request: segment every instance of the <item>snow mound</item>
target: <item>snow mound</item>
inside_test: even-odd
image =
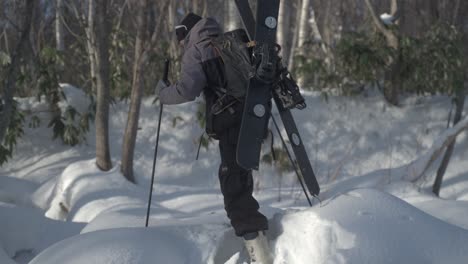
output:
[[[131,264],[162,263],[179,264],[200,264],[213,263],[211,255],[215,250],[218,241],[223,234],[228,233],[226,226],[214,225],[202,225],[182,224],[178,226],[169,226],[129,228],[118,228],[95,231],[79,235],[62,241],[48,248],[32,260],[29,264],[96,263]]]
[[[2,254],[12,258],[24,252],[28,252],[32,255],[36,254],[53,244],[65,238],[79,233],[85,224],[73,223],[66,223],[45,218],[38,209],[18,207],[13,205],[0,202],[0,263],[10,263],[3,260]]]
[[[65,83],[59,83],[60,87],[65,97],[59,102],[59,106],[61,109],[63,113],[69,105],[70,106],[74,108],[80,113],[84,113],[88,111],[89,106],[91,102],[89,98],[83,90],[76,87],[72,85]]]
[[[425,213],[400,199],[388,194],[373,189],[358,189],[323,202],[322,206],[298,212],[275,216],[273,229],[278,237],[274,245],[276,257],[275,263],[424,263],[464,263],[468,257],[468,231],[444,222]]]
[[[324,201],[321,206],[303,210],[299,209],[276,215],[271,221],[271,229],[267,234],[275,256],[275,264],[331,263],[335,264],[354,263],[410,263],[414,264],[439,263],[464,263],[468,257],[468,231],[442,221],[427,214],[398,198],[383,192],[371,189],[358,189]],[[116,228],[85,233],[60,242],[38,255],[30,264],[51,263],[111,263],[118,264],[169,263],[173,264],[184,263],[245,263],[248,259],[241,240],[223,225],[184,223],[176,221],[169,226],[154,226],[147,228]]]
[[[0,247],[0,263],[5,264],[16,264],[5,252],[3,249],[3,248]]]
[[[95,159],[73,163],[64,170],[57,181],[51,206],[46,213],[46,216],[58,220],[67,220],[81,222],[90,222],[98,215],[104,211],[123,207],[121,206],[131,207],[135,206],[144,208],[146,204],[145,199],[145,193],[141,193],[140,189],[126,180],[118,170],[118,165],[109,171],[105,172],[100,171],[95,164]]]
[[[95,263],[112,263],[116,264],[121,263],[135,264],[140,263],[200,263],[200,254],[189,242],[185,242],[184,239],[173,233],[167,233],[160,230],[139,228],[137,229],[129,228],[127,229],[117,229],[98,231],[85,234],[65,240],[47,249],[30,262],[30,264],[59,264],[66,263],[70,264]]]
[[[30,198],[27,194],[32,193],[37,188],[37,184],[30,181],[16,178],[7,176],[0,176],[0,201],[6,203],[24,205],[29,207],[32,203]]]

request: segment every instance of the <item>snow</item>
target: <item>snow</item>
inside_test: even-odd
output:
[[[61,83],[60,86],[62,94],[63,99],[59,102],[59,106],[64,113],[66,109],[69,105],[70,106],[76,109],[80,113],[85,113],[88,109],[91,102],[89,98],[84,91],[70,84],[65,83]]]
[[[260,172],[255,172],[255,194],[261,205],[261,210],[270,219],[270,229],[267,234],[277,264],[290,263],[466,263],[468,256],[468,140],[466,131],[459,134],[453,156],[445,177],[440,198],[429,192],[440,157],[428,168],[423,167],[435,151],[457,128],[446,130],[446,120],[450,106],[450,98],[443,96],[407,97],[400,108],[389,107],[377,92],[347,98],[331,94],[326,101],[316,92],[306,92],[307,110],[293,111],[303,140],[322,189],[320,200],[315,199],[313,207],[309,207],[294,174],[290,172],[279,172],[271,165],[261,164]],[[165,107],[149,225],[145,225],[156,129],[158,106],[152,104],[153,98],[146,98],[143,102],[135,154],[135,173],[137,184],[127,182],[118,169],[128,104],[120,101],[111,107],[110,132],[113,167],[108,173],[96,169],[94,157],[95,137],[91,131],[85,144],[71,148],[51,139],[51,132],[44,123],[37,129],[26,128],[13,159],[0,170],[0,263],[194,263],[249,263],[241,240],[235,236],[224,211],[223,200],[218,187],[217,170],[219,163],[217,145],[201,150],[199,161],[195,161],[198,139],[202,132],[193,113],[200,102]],[[62,88],[67,100],[62,102],[63,106],[71,105],[81,112],[86,111],[89,100],[78,88],[63,84]],[[33,98],[20,99],[20,107],[32,113],[43,111],[47,106]],[[414,183],[414,171],[422,175]],[[279,139],[275,135],[275,144],[280,147]]]
[[[380,18],[385,25],[392,25],[394,21],[395,18],[391,15],[387,13],[384,13],[380,15]]]
[[[460,246],[468,243],[468,231],[446,223],[428,215],[394,196],[373,189],[357,189],[323,202],[322,206],[291,214],[281,215],[277,223],[280,230],[284,230],[276,242],[276,263],[447,263],[463,263],[468,257],[468,253]]]

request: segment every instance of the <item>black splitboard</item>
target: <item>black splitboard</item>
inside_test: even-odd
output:
[[[254,39],[255,37],[255,20],[251,9],[248,0],[235,0],[236,5],[239,12],[241,16],[241,19],[245,27],[250,40]]]
[[[289,139],[298,165],[306,185],[310,193],[314,196],[318,196],[320,192],[320,188],[318,183],[314,172],[311,165],[306,151],[296,125],[294,119],[290,110],[285,108],[281,106],[280,99],[275,96],[274,95],[274,99],[278,109],[281,118]]]
[[[246,169],[253,169],[258,170],[261,149],[270,116],[272,95],[271,94],[271,84],[266,83],[255,77],[251,79],[247,92],[241,126],[239,136],[237,152],[237,161],[240,166]],[[279,8],[279,0],[258,0],[257,9],[257,23],[255,27],[255,40],[257,44],[268,43],[276,43],[276,24]]]
[[[294,153],[296,158],[296,160],[309,192],[316,197],[320,193],[320,189],[306,151],[296,125],[294,119],[290,110],[282,107],[279,99],[274,96],[275,102],[278,108],[280,116],[284,125]],[[255,30],[255,20],[249,5],[248,0],[235,0],[243,22],[245,27],[247,30],[250,37],[255,35],[254,28]],[[269,87],[270,95],[272,91],[270,86]]]

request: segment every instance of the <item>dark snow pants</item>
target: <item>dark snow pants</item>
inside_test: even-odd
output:
[[[252,171],[244,169],[237,164],[236,157],[237,140],[239,136],[242,106],[239,104],[235,113],[230,113],[226,111],[214,117],[213,124],[218,133],[220,154],[221,154],[221,164],[219,170],[219,177],[221,189],[224,199],[225,209],[237,236],[241,236],[247,233],[268,229],[268,221],[266,217],[259,212],[259,204],[252,195],[253,191],[253,184]]]

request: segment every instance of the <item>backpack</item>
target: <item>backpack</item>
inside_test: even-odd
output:
[[[238,103],[244,101],[251,78],[255,76],[255,68],[252,64],[251,60],[252,48],[249,47],[249,39],[244,29],[237,29],[220,35],[211,39],[211,43],[221,59],[224,66],[224,75],[225,83],[224,87],[213,87],[215,96],[209,104],[207,101],[206,116],[206,132],[211,138],[219,139],[217,134],[219,131],[215,130],[214,117],[222,113],[227,110],[231,120],[233,114],[241,115],[242,109]]]
[[[251,50],[249,47],[249,42],[248,37],[244,29],[237,29],[225,33],[217,37],[212,39],[212,43],[222,60],[224,65],[224,71],[226,82],[226,87],[220,87],[217,89],[218,97],[224,96],[225,97],[231,97],[241,102],[245,97],[250,80],[255,74],[255,70],[251,60]]]

